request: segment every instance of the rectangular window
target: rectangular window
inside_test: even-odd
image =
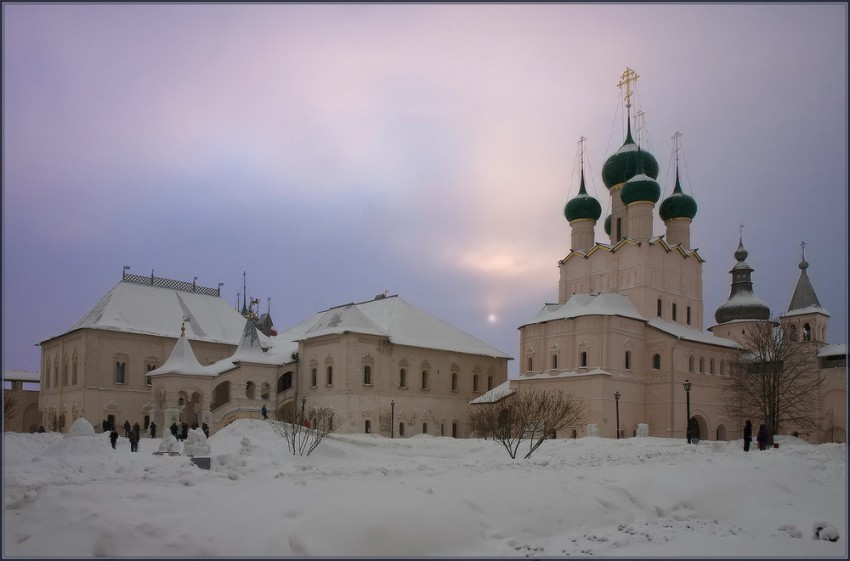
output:
[[[630,371],[631,367],[631,355],[630,351],[626,351],[625,354],[625,369]]]
[[[422,382],[421,387],[424,391],[424,389],[429,389],[429,375],[427,371],[423,371],[422,374]]]
[[[533,371],[533,357],[529,356],[527,359],[527,371],[529,372]]]
[[[687,306],[686,309],[686,321],[687,325],[691,325],[691,310],[690,306]]]
[[[427,423],[423,423],[422,428],[422,434],[427,434],[428,432],[428,430]]]
[[[553,369],[557,369],[558,367],[558,358],[557,354],[553,354],[552,357],[552,364],[551,368]]]
[[[402,369],[400,370],[399,383],[399,387],[401,388],[405,388],[407,387],[406,378],[406,369]]]
[[[317,369],[312,367],[311,372],[311,386],[315,388],[317,385]]]
[[[329,386],[333,384],[333,366],[327,366],[326,384]]]
[[[662,316],[662,303],[661,299],[658,299],[657,302],[657,317],[661,318]]]
[[[458,376],[456,373],[452,373],[451,383],[451,387],[452,391],[458,391]]]
[[[125,372],[126,366],[124,362],[115,362],[115,382],[119,384],[125,384]]]
[[[677,320],[677,305],[678,304],[674,303],[672,305],[672,319],[675,323]]]
[[[365,423],[365,433],[367,434],[371,433],[371,422],[370,420],[366,420]]]
[[[371,372],[371,367],[367,365],[365,366],[364,367],[364,376],[363,381],[364,385],[371,385],[372,383]]]
[[[581,355],[581,359],[580,366],[582,367],[586,367],[587,365],[587,352],[583,351],[582,351],[580,357]]]

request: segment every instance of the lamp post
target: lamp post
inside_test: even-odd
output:
[[[302,406],[301,424],[303,427],[305,417],[305,413],[306,401],[307,400],[306,396],[302,396],[301,400]]]
[[[620,437],[619,424],[620,426],[619,417],[619,400],[621,396],[619,390],[614,393],[616,409],[616,425],[617,439],[621,438]]]
[[[391,400],[391,438],[394,438],[394,400]]]
[[[686,392],[687,414],[686,437],[689,444],[691,443],[690,424],[690,392],[692,385],[690,381],[686,379],[683,384],[683,386]]]

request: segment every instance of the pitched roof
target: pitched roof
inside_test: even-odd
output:
[[[271,352],[284,353],[291,348],[287,343],[328,335],[352,332],[386,337],[394,344],[442,350],[500,358],[511,359],[509,355],[407,302],[397,296],[380,297],[370,301],[357,304],[349,304],[325,310],[272,338],[275,347]]]
[[[809,308],[817,308],[811,311],[825,313],[819,302],[811,282],[806,271],[808,264],[806,261],[802,261],[800,265],[801,272],[790,303],[788,309],[788,313]]]
[[[240,340],[246,320],[220,297],[159,286],[146,285],[121,280],[89,310],[82,318],[69,328],[68,332],[84,328],[137,333],[176,338],[180,336],[180,330],[184,317],[190,318],[186,325],[187,333],[195,340],[220,343],[235,344]],[[260,333],[260,340],[263,345],[268,345],[268,338]]]
[[[537,324],[560,319],[567,319],[590,315],[615,315],[645,321],[644,317],[637,311],[629,298],[624,295],[613,292],[609,293],[589,294],[585,293],[573,294],[564,304],[546,304],[531,321],[523,325]]]
[[[213,376],[217,373],[208,366],[201,365],[197,359],[185,334],[182,334],[178,339],[170,355],[163,365],[147,373],[148,376],[153,376],[169,374]]]

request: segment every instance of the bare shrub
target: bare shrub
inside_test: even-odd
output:
[[[341,424],[342,420],[331,407],[318,407],[299,414],[292,410],[285,413],[282,421],[271,421],[273,428],[283,436],[291,453],[300,456],[308,455],[318,447],[325,438],[333,432]]]
[[[552,390],[544,391],[533,388],[521,393],[517,393],[498,401],[471,405],[469,417],[470,427],[474,435],[487,439],[492,439],[501,444],[512,458],[516,458],[521,443],[527,440],[529,448],[523,459],[529,458],[536,449],[540,447],[547,437],[568,426],[583,424],[586,416],[586,403],[583,398],[560,390]]]

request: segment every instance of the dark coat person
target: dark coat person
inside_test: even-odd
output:
[[[749,451],[752,440],[752,424],[750,420],[748,420],[745,425],[743,434],[744,442],[744,451],[747,452]]]
[[[150,427],[149,426],[151,438],[156,438],[156,430],[157,426],[156,426],[155,422],[151,422]]]
[[[46,432],[43,426],[44,425],[40,425],[37,431],[39,433],[44,433]]]
[[[756,439],[758,444],[759,450],[764,450],[767,448],[768,436],[768,432],[765,424],[761,424],[758,431]]]
[[[174,422],[170,427],[170,431],[175,438],[178,438],[179,430],[178,426],[176,422]]]
[[[264,404],[261,409],[262,418],[264,419],[268,419],[267,412],[267,408]]]
[[[130,442],[131,452],[138,452],[138,446],[140,438],[140,434],[137,430],[133,429],[130,433],[129,440]]]
[[[125,437],[129,437],[129,434],[131,430],[131,426],[128,420],[125,420],[125,422],[123,426],[125,434]]]
[[[188,434],[189,428],[188,424],[184,422],[183,424],[182,422],[182,427],[181,432],[180,439],[185,441],[188,437]]]
[[[113,429],[110,433],[110,439],[111,445],[113,449],[116,449],[116,445],[119,435],[117,431]]]
[[[206,437],[209,438],[209,427],[207,423],[205,422],[204,422],[201,427]]]

